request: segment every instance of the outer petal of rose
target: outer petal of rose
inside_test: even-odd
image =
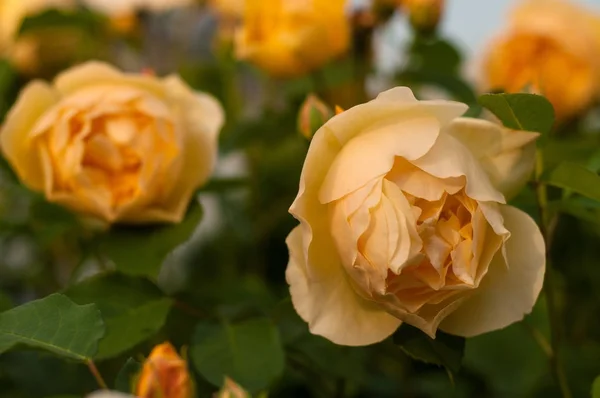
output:
[[[58,75],[54,81],[54,85],[61,95],[66,96],[85,87],[102,85],[119,84],[124,84],[140,88],[160,97],[164,99],[165,93],[164,87],[161,81],[153,77],[136,74],[126,74],[106,63],[95,61],[90,61],[70,69]]]
[[[486,170],[493,184],[509,199],[515,196],[525,184],[533,171],[535,164],[535,140],[539,137],[538,133],[524,131],[512,130],[488,121],[469,118],[457,118],[449,124],[445,131],[456,138],[472,152]]]
[[[42,161],[39,156],[39,152],[33,148],[33,140],[29,135],[37,120],[59,100],[57,93],[48,85],[39,81],[34,81],[24,89],[16,103],[7,116],[5,123],[0,132],[0,140],[3,153],[23,182],[31,188],[38,191],[44,191],[44,178]]]
[[[368,134],[373,127],[380,129],[384,125],[389,124],[393,125],[407,118],[432,117],[436,118],[443,127],[452,120],[462,115],[468,108],[466,104],[450,101],[417,101],[411,91],[405,87],[397,87],[380,94],[375,100],[355,106],[334,117],[328,121],[326,125],[331,130],[342,145],[359,134]]]
[[[104,390],[100,390],[90,394],[85,397],[88,398],[134,398],[134,396],[127,394],[121,392]]]
[[[326,338],[337,344],[353,346],[369,345],[380,341],[391,335],[402,322],[385,311],[376,304],[360,297],[353,289],[350,282],[338,260],[326,253],[321,253],[325,258],[326,262],[321,262],[322,266],[309,275],[306,267],[315,267],[306,261],[303,248],[303,236],[301,227],[297,227],[291,232],[286,241],[290,252],[290,259],[286,273],[286,278],[289,284],[293,305],[300,316],[307,322],[312,333]]]
[[[465,190],[468,196],[479,201],[488,201],[501,203],[505,203],[504,197],[492,184],[489,178],[473,155],[459,140],[448,134],[441,134],[432,149],[425,156],[412,162],[417,167],[436,177],[443,178],[466,176],[466,186]]]
[[[506,243],[506,252],[508,264],[504,265],[504,260],[500,250],[494,258],[487,273],[476,292],[462,305],[445,319],[440,325],[440,329],[452,334],[469,337],[503,328],[522,319],[526,314],[530,313],[542,288],[545,269],[545,244],[539,228],[527,214],[511,206],[502,206],[501,210],[507,229],[511,232],[511,236]]]
[[[171,101],[177,104],[183,123],[182,127],[185,132],[182,157],[183,163],[178,175],[173,177],[179,179],[165,201],[141,211],[136,210],[123,219],[132,222],[143,222],[156,221],[179,222],[183,218],[193,192],[209,178],[213,170],[217,154],[217,141],[220,130],[224,122],[224,112],[220,104],[208,95],[195,93],[189,89],[176,77],[172,77],[165,80]]]

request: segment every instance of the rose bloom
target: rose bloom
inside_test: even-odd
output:
[[[563,0],[528,0],[519,4],[513,11],[507,28],[503,33],[487,46],[489,50],[483,63],[483,80],[486,89],[501,89],[507,92],[531,91],[545,95],[553,103],[558,120],[571,117],[585,110],[594,100],[600,88],[600,19],[589,10]]]
[[[192,384],[186,362],[178,355],[173,346],[169,343],[164,343],[155,347],[145,362],[141,373],[138,379],[135,391],[135,396],[141,398],[152,398],[156,397],[175,398],[192,398],[193,394]]]
[[[19,66],[23,65],[26,68],[36,61],[33,54],[32,45],[31,40],[24,41],[18,40],[16,36],[23,21],[26,17],[40,13],[52,8],[61,9],[73,9],[76,5],[76,0],[0,0],[0,55],[6,56]]]
[[[124,74],[106,64],[91,62],[66,71],[57,77],[52,85],[39,81],[32,82],[23,91],[7,117],[0,133],[0,142],[5,156],[23,183],[33,190],[43,192],[48,200],[108,222],[179,222],[183,217],[190,200],[196,189],[208,179],[215,163],[217,136],[224,119],[222,108],[215,99],[205,94],[193,92],[177,75],[161,79],[146,75]]]
[[[296,1],[274,0],[246,0],[245,14],[242,27],[237,31],[235,39],[236,53],[239,58],[248,60],[272,75],[282,77],[298,76],[320,67],[329,61],[347,51],[350,43],[350,26],[345,11],[345,0],[316,0]]]
[[[464,104],[447,101],[417,101],[408,88],[397,88],[381,94],[373,101],[350,109],[330,119],[313,137],[301,175],[299,194],[289,210],[301,223],[287,238],[290,256],[286,275],[295,309],[309,325],[311,332],[343,345],[365,345],[384,340],[406,321],[434,338],[437,329],[460,336],[471,336],[502,328],[521,319],[531,311],[542,286],[545,267],[544,239],[534,221],[522,211],[505,204],[505,197],[500,190],[516,192],[531,173],[533,166],[529,149],[538,134],[504,129],[490,122],[458,117],[469,108]]]

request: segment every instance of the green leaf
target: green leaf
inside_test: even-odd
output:
[[[115,262],[116,267],[120,272],[131,275],[157,277],[164,260],[173,250],[188,240],[197,227],[202,217],[202,208],[195,199],[190,206],[184,220],[180,224],[153,226],[117,226],[109,231],[100,244],[102,252]]]
[[[65,294],[78,304],[95,303],[102,314],[106,327],[106,335],[100,342],[97,353],[94,358],[101,359],[111,358],[122,353],[153,336],[161,329],[165,322],[172,305],[172,300],[164,295],[153,283],[145,279],[122,275],[115,273],[109,273],[90,278],[66,290]]]
[[[284,354],[278,331],[271,321],[265,318],[250,320],[235,324],[227,323],[217,324],[206,322],[199,323],[192,338],[191,358],[198,372],[211,383],[217,386],[221,386],[225,376],[228,376],[245,388],[254,392],[266,387],[283,373],[284,367]]]
[[[597,376],[592,385],[592,391],[591,389],[592,398],[600,398],[600,376]]]
[[[53,28],[76,28],[88,31],[99,29],[104,20],[100,14],[84,10],[70,11],[65,11],[53,9],[48,10],[25,18],[19,30],[19,35],[42,29]]]
[[[459,371],[464,353],[465,345],[465,338],[454,336],[438,331],[435,339],[432,339],[420,330],[404,323],[393,336],[394,343],[400,346],[403,351],[413,358],[420,361],[445,367],[450,373],[455,374]]]
[[[53,294],[42,299],[33,301],[0,314],[0,354],[19,344],[24,344],[32,347],[45,349],[61,356],[83,361],[93,358],[97,350],[99,340],[104,336],[105,328],[100,312],[94,304],[78,305],[62,294]]]
[[[6,113],[9,109],[11,105],[13,98],[12,92],[14,91],[16,85],[15,83],[17,79],[16,72],[7,60],[0,60],[0,123],[2,122]]]
[[[542,176],[542,182],[563,189],[567,189],[596,201],[600,201],[600,176],[584,167],[575,163],[563,162],[554,169]]]
[[[115,381],[115,390],[125,393],[131,393],[133,389],[134,380],[140,372],[142,368],[142,364],[132,358],[128,358],[125,364],[121,369],[118,374]]]
[[[505,126],[511,129],[531,131],[538,132],[545,135],[550,132],[554,123],[554,109],[550,102],[542,96],[533,94],[506,94],[485,94],[479,97],[478,102],[499,118]]]

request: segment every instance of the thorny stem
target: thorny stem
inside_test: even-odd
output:
[[[551,366],[560,388],[561,392],[563,398],[572,398],[572,396],[560,358],[560,341],[561,337],[560,328],[560,318],[555,295],[556,284],[554,278],[554,272],[550,258],[550,245],[552,238],[552,231],[551,224],[553,224],[548,211],[548,202],[547,189],[546,185],[540,182],[544,167],[544,160],[542,151],[538,150],[536,154],[536,194],[540,215],[540,229],[546,243],[546,256],[547,260],[546,273],[544,283],[544,290],[547,301],[548,314],[551,328],[551,347],[541,345],[543,350],[548,354]]]
[[[108,387],[102,376],[98,370],[96,366],[92,360],[87,360],[86,363],[91,372],[98,384],[102,389],[108,389]]]

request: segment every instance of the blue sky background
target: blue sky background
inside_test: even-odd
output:
[[[495,33],[500,31],[509,12],[512,6],[520,1],[518,0],[446,0],[447,5],[445,19],[443,27],[444,31],[458,43],[467,51],[471,53],[477,53],[484,47],[486,42],[493,37]],[[570,0],[572,1],[584,4],[596,9],[600,12],[600,0]]]

